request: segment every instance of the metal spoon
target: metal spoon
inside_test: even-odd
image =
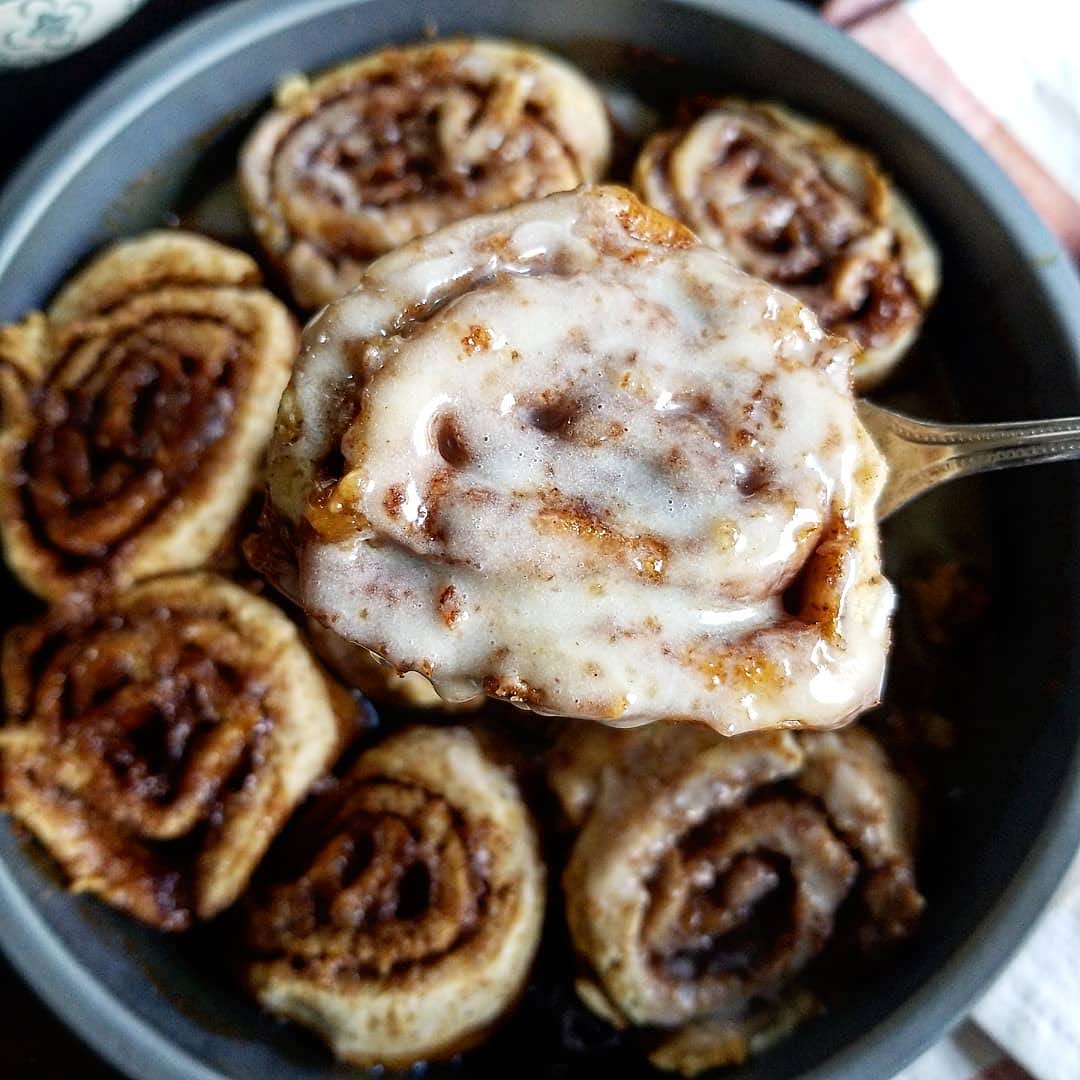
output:
[[[949,480],[972,474],[1023,465],[1080,458],[1080,417],[1026,422],[950,425],[917,420],[860,400],[857,405],[861,421],[889,464],[889,475],[878,505],[878,519],[884,519],[924,492]]]

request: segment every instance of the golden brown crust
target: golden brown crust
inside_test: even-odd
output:
[[[831,129],[776,105],[725,99],[696,110],[683,126],[656,134],[647,142],[634,168],[634,187],[645,200],[689,225],[703,240],[729,254],[741,268],[793,292],[817,313],[825,329],[858,342],[865,351],[853,370],[858,389],[868,389],[888,374],[914,339],[939,285],[938,254],[923,224],[871,155],[848,144]]]
[[[240,178],[256,234],[287,280],[299,304],[312,309],[342,295],[355,285],[366,261],[452,221],[597,180],[607,165],[610,137],[605,109],[596,91],[571,66],[535,48],[509,42],[459,39],[378,51],[339,67],[310,82],[298,76],[280,86],[276,106],[259,124],[241,153]]]
[[[553,752],[549,777],[568,821],[579,831],[564,876],[568,920],[575,947],[587,970],[585,1003],[624,1022],[681,1031],[679,1040],[665,1042],[655,1063],[693,1073],[692,1062],[734,1063],[790,1019],[808,966],[843,939],[867,951],[910,934],[924,905],[913,879],[914,798],[868,732],[754,734],[727,741],[702,728],[659,725],[619,732],[579,724],[569,729]]]
[[[90,892],[147,923],[166,930],[185,930],[195,918],[211,918],[235,901],[270,842],[316,778],[331,765],[350,729],[355,709],[349,695],[324,675],[304,648],[292,623],[271,604],[212,574],[192,573],[159,578],[138,586],[94,611],[86,603],[54,609],[38,622],[12,631],[4,642],[3,677],[7,722],[0,735],[4,806],[58,859],[76,890]]]
[[[216,551],[248,498],[298,346],[297,326],[282,304],[258,286],[259,272],[250,257],[190,233],[156,232],[109,247],[62,289],[46,314],[33,313],[21,324],[0,328],[0,393],[3,399],[3,425],[0,431],[0,529],[9,566],[28,588],[54,601],[74,590],[109,591],[153,575],[202,565]]]
[[[464,728],[414,727],[398,733],[365,752],[337,790],[327,795],[328,813],[311,828],[289,837],[295,851],[254,899],[248,913],[249,983],[263,1005],[276,1014],[310,1026],[330,1043],[338,1057],[351,1063],[396,1066],[455,1053],[477,1042],[520,995],[538,943],[544,907],[544,874],[531,821],[510,774],[487,757],[479,741]]]

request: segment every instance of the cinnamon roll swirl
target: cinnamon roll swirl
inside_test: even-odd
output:
[[[614,1021],[678,1032],[660,1043],[653,1062],[688,1072],[736,1061],[807,1010],[801,979],[815,960],[840,949],[870,951],[911,934],[923,906],[913,874],[914,797],[871,734],[857,727],[838,733],[761,733],[723,741],[704,728],[659,725],[625,732],[580,725],[570,729],[553,753],[550,778],[568,820],[579,830],[563,879],[571,937],[587,972],[579,986],[585,1003]]]
[[[24,323],[0,328],[0,392],[4,406],[0,443],[0,531],[9,565],[27,587],[50,600],[74,590],[120,589],[143,577],[202,565],[225,538],[249,495],[298,344],[297,326],[283,305],[260,287],[257,265],[246,255],[200,237],[180,232],[155,232],[110,247],[64,287],[45,314],[33,313]]]
[[[404,48],[386,48],[340,67],[314,80],[292,78],[279,89],[275,107],[258,125],[241,153],[240,180],[257,237],[283,273],[298,303],[313,309],[346,293],[359,282],[366,261],[455,220],[574,187],[603,175],[609,157],[611,137],[604,102],[583,76],[566,63],[531,46],[490,40],[450,40]]]
[[[914,339],[939,286],[939,257],[926,229],[903,195],[894,187],[871,155],[847,143],[832,130],[775,105],[723,100],[680,128],[656,134],[647,142],[634,168],[634,187],[647,202],[689,225],[703,240],[728,254],[742,269],[785,288],[813,309],[827,330],[858,342],[863,350],[853,366],[857,389],[866,390],[887,376]]]
[[[329,1043],[338,1057],[352,1063],[397,1066],[454,1053],[475,1043],[517,999],[524,985],[539,940],[544,906],[544,873],[531,820],[510,774],[491,760],[474,735],[462,728],[413,727],[364,752],[332,798],[332,808],[322,825],[293,839],[298,854],[292,867],[261,890],[249,909],[250,984],[261,1003],[273,1013],[311,1027]]]
[[[334,761],[355,713],[351,697],[324,676],[300,642],[295,627],[277,608],[221,578],[191,572],[141,584],[94,611],[54,609],[37,623],[12,631],[4,642],[3,677],[7,722],[0,732],[0,772],[4,805],[62,865],[76,890],[89,892],[150,925],[173,932],[220,913],[239,896],[269,843],[312,784]]]
[[[309,326],[294,379],[284,396],[268,465],[272,507],[292,536],[298,569],[289,584],[308,613],[341,636],[432,680],[442,697],[461,700],[480,691],[538,711],[624,723],[676,717],[705,722],[726,734],[782,726],[832,727],[876,701],[884,667],[893,592],[881,574],[874,507],[885,466],[857,419],[848,379],[854,347],[821,331],[812,313],[776,289],[743,274],[680,226],[617,188],[585,188],[457,224],[385,256],[369,268],[358,291],[330,306]]]

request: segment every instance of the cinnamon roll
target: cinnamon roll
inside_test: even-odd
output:
[[[309,327],[293,381],[284,396],[268,464],[272,507],[294,544],[296,572],[287,576],[305,610],[335,633],[385,658],[399,671],[418,670],[449,700],[484,693],[544,712],[625,724],[672,717],[704,722],[727,734],[781,726],[832,727],[876,701],[884,669],[893,591],[881,575],[875,505],[885,466],[858,420],[848,381],[854,347],[821,331],[812,313],[768,284],[749,278],[679,225],[617,188],[585,188],[458,224],[386,255],[368,269],[357,292],[327,308]]]
[[[849,144],[833,131],[776,105],[723,100],[680,128],[659,133],[648,140],[634,168],[634,187],[647,202],[686,223],[706,242],[727,253],[741,268],[791,292],[813,309],[827,331],[855,340],[863,350],[853,366],[857,389],[866,390],[888,375],[915,338],[940,284],[937,250],[919,217],[870,154]]]
[[[307,619],[307,634],[314,651],[345,684],[361,691],[367,698],[379,703],[419,709],[435,709],[454,712],[479,708],[484,702],[484,695],[458,702],[444,700],[423,675],[413,671],[400,673],[362,647],[345,640],[313,619]]]
[[[566,63],[531,46],[490,40],[449,40],[403,48],[386,48],[344,65],[310,82],[298,76],[279,88],[275,107],[258,125],[240,155],[240,181],[257,237],[283,274],[299,304],[313,309],[346,293],[359,282],[366,261],[455,220],[574,187],[603,175],[609,156],[611,137],[604,102],[583,76]]]
[[[199,566],[218,548],[248,498],[298,346],[298,329],[284,306],[260,287],[257,266],[247,255],[183,232],[155,232],[110,247],[64,287],[47,311],[0,330],[0,393],[4,405],[0,442],[0,529],[9,566],[28,588],[50,600],[74,590],[120,589],[150,575]]]
[[[808,1011],[808,992],[800,982],[814,961],[842,949],[866,953],[911,934],[923,906],[913,874],[914,796],[870,733],[855,727],[840,733],[761,733],[723,741],[704,728],[659,725],[622,732],[580,725],[571,728],[553,752],[550,779],[568,820],[578,831],[563,880],[571,936],[586,972],[579,987],[585,1004],[614,1021],[669,1031],[655,1052],[653,1063],[691,1073],[716,1065],[735,1063]]]
[[[523,988],[539,940],[544,906],[544,873],[531,820],[510,774],[492,761],[475,736],[463,728],[412,727],[364,752],[338,789],[328,795],[333,805],[321,825],[294,838],[293,864],[262,889],[248,912],[249,981],[260,1002],[273,1013],[313,1028],[343,1061],[394,1066],[457,1052],[475,1043],[515,1002]]]
[[[214,575],[191,573],[159,578],[137,586],[94,611],[54,609],[37,623],[12,631],[4,642],[3,677],[7,722],[0,732],[0,770],[4,805],[59,862],[76,890],[89,892],[150,925],[173,932],[220,913],[238,897],[271,840],[317,778],[333,763],[354,715],[352,699],[324,675],[301,644],[295,626],[273,605]]]

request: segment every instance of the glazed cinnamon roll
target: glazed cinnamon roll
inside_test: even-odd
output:
[[[618,188],[585,188],[449,227],[382,258],[369,268],[358,291],[329,307],[309,326],[294,380],[284,395],[268,467],[273,511],[291,532],[296,568],[289,581],[306,611],[340,636],[432,680],[442,697],[458,701],[481,691],[537,711],[624,723],[673,718],[700,720],[727,734],[780,726],[834,727],[877,700],[885,662],[892,591],[881,575],[875,505],[885,467],[858,420],[848,381],[854,346],[822,333],[812,313],[779,290],[745,275],[683,228]]]
[[[313,650],[344,683],[361,691],[368,698],[375,702],[419,709],[433,709],[445,711],[461,711],[479,708],[485,699],[483,695],[458,702],[443,700],[425,676],[413,671],[399,673],[366,649],[342,638],[313,619],[308,619],[306,630]]]
[[[515,1002],[523,988],[539,940],[544,906],[544,874],[533,826],[510,773],[492,761],[474,735],[462,728],[415,727],[394,735],[363,753],[340,787],[327,796],[333,805],[321,825],[291,838],[296,849],[289,868],[260,890],[248,913],[249,981],[260,1002],[273,1013],[311,1027],[331,1045],[338,1057],[351,1063],[396,1066],[455,1053],[475,1043]]]
[[[563,879],[571,937],[586,971],[579,988],[586,1004],[613,1021],[665,1030],[653,1063],[690,1073],[739,1060],[806,1012],[810,999],[800,981],[814,961],[841,948],[870,951],[911,934],[923,906],[913,875],[914,796],[872,736],[858,727],[839,733],[761,733],[723,741],[704,728],[659,725],[623,732],[581,725],[570,728],[553,752],[550,779],[568,820],[579,831]]]
[[[72,590],[119,589],[150,575],[203,565],[226,536],[249,495],[299,341],[294,321],[281,303],[260,288],[258,268],[248,256],[206,239],[181,232],[155,232],[110,247],[64,287],[45,314],[34,313],[23,323],[0,328],[0,392],[4,408],[0,442],[0,531],[9,565],[27,587],[47,599],[58,599]]]
[[[301,644],[293,624],[271,604],[212,574],[192,573],[159,578],[137,586],[95,611],[54,609],[39,622],[11,632],[4,643],[3,676],[7,723],[0,731],[0,771],[5,808],[59,861],[76,890],[89,892],[146,923],[168,931],[184,930],[196,919],[209,919],[235,902],[271,840],[316,779],[333,763],[354,716],[352,698],[324,675]]]
[[[275,108],[259,124],[241,153],[240,180],[256,234],[302,306],[315,308],[344,294],[359,282],[366,261],[455,220],[598,180],[607,166],[611,139],[604,102],[583,76],[566,63],[531,46],[488,40],[450,40],[404,48],[386,48],[340,67],[312,81],[294,77],[279,88]]]
[[[680,128],[655,134],[646,144],[634,169],[634,187],[645,201],[688,224],[703,240],[725,252],[743,269],[789,290],[815,311],[825,329],[858,342],[864,350],[853,366],[857,389],[866,390],[889,374],[916,336],[940,282],[937,250],[917,214],[868,153],[847,143],[832,130],[775,105],[724,100]]]

